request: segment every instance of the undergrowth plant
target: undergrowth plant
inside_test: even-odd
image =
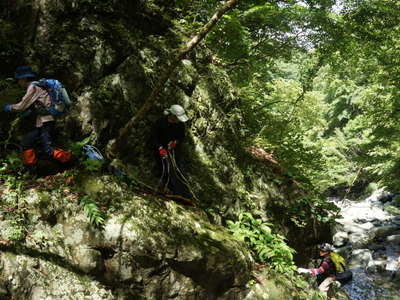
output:
[[[77,158],[80,162],[81,164],[85,169],[86,170],[90,172],[99,172],[102,168],[104,164],[104,160],[98,160],[90,158],[86,155],[83,149],[83,147],[91,141],[92,137],[90,136],[80,141],[70,142],[68,146],[68,147],[76,159]]]
[[[24,207],[24,203],[21,203],[22,196],[24,192],[24,178],[20,167],[22,163],[20,156],[16,153],[12,153],[5,158],[6,159],[0,161],[0,180],[4,188],[0,200],[0,208],[3,213],[10,215],[8,226],[5,230],[5,239],[12,241],[20,241],[25,238],[26,230],[26,224],[27,212]]]
[[[87,197],[82,197],[80,200],[80,205],[89,219],[92,224],[101,229],[104,227],[106,217],[104,212],[99,209],[97,202]]]
[[[258,261],[262,263],[268,263],[270,267],[281,273],[296,270],[293,260],[294,249],[290,248],[286,243],[284,237],[278,234],[274,234],[271,229],[272,225],[271,223],[264,222],[260,219],[256,219],[249,213],[241,213],[237,222],[227,221],[228,228],[235,238],[246,243],[249,248],[253,251]]]

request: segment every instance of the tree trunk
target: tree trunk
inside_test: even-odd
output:
[[[138,121],[141,120],[154,104],[157,100],[157,98],[173,72],[182,60],[191,51],[202,41],[209,31],[213,28],[223,15],[233,7],[239,0],[228,0],[211,18],[208,23],[204,25],[200,32],[189,41],[184,48],[180,50],[177,56],[175,57],[156,83],[151,93],[137,113],[132,117],[120,131],[116,141],[113,147],[115,151],[120,144],[125,144],[128,137],[129,133]],[[111,151],[115,154],[117,152]]]

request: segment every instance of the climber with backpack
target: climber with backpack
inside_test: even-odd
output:
[[[164,116],[157,121],[152,129],[151,142],[159,169],[160,173],[160,180],[158,189],[164,192],[165,188],[168,187],[169,191],[166,195],[172,198],[183,197],[186,199],[191,199],[192,195],[186,179],[184,175],[184,165],[182,151],[182,143],[185,137],[185,124],[188,120],[185,110],[182,106],[175,104],[164,110]]]
[[[346,266],[344,258],[338,254],[334,252],[333,246],[327,243],[323,243],[319,248],[319,255],[323,258],[322,262],[318,268],[307,269],[303,268],[298,268],[298,273],[310,274],[317,277],[318,287],[321,293],[330,299],[336,299],[333,297],[328,297],[328,293],[332,284],[337,280],[342,283],[344,283],[351,280],[352,275],[350,270],[346,270]]]
[[[2,111],[13,112],[22,112],[36,116],[36,120],[35,127],[23,136],[21,143],[23,154],[24,163],[30,173],[36,174],[36,169],[37,157],[33,146],[39,141],[43,150],[46,154],[64,165],[70,162],[71,158],[71,153],[64,150],[53,145],[56,118],[63,115],[69,108],[69,100],[67,92],[58,80],[50,79],[43,79],[35,81],[36,77],[31,68],[27,66],[21,66],[16,69],[15,78],[18,84],[21,88],[26,89],[26,93],[20,102],[12,105],[5,105]]]

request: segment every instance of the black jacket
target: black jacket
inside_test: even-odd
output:
[[[177,140],[179,144],[182,142],[185,137],[185,124],[181,122],[177,123],[172,123],[168,122],[168,115],[158,120],[153,127],[151,141],[152,139],[152,144],[157,150],[161,147],[166,148],[170,141]]]

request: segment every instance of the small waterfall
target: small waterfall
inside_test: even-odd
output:
[[[350,268],[353,272],[353,280],[342,287],[353,300],[400,300],[400,197],[380,189],[367,198],[360,200],[355,200],[332,198],[328,199],[341,208],[342,218],[337,220],[337,224],[334,231],[333,242],[337,252],[345,257]]]

